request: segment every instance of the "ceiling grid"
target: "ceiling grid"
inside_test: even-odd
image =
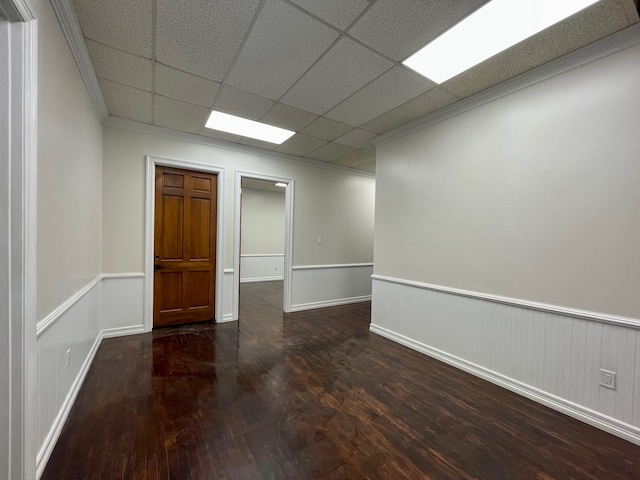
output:
[[[375,149],[371,139],[452,105],[638,22],[638,12],[635,0],[604,0],[439,85],[418,75],[400,63],[415,51],[484,5],[487,0],[408,0],[400,2],[393,0],[236,0],[111,0],[71,0],[110,116],[301,157],[315,161],[371,172],[375,172]],[[204,128],[209,111],[214,109],[298,132],[281,146]]]

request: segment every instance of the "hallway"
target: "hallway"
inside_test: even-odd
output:
[[[640,478],[640,447],[610,435],[368,332],[370,305],[365,303],[285,315],[281,314],[282,282],[243,283],[239,323],[207,324],[159,329],[152,333],[105,340],[101,346],[42,478],[47,480],[132,479],[285,479],[431,478],[532,479],[536,478],[625,479]]]

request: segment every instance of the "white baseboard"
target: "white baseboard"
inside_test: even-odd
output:
[[[372,283],[371,276],[373,268],[373,264],[336,264],[296,266],[292,267],[291,292],[291,312],[340,305],[369,300],[371,296],[371,287]]]
[[[126,327],[122,327],[106,329],[101,331],[102,339],[110,338],[114,338],[123,336],[134,335],[144,333],[146,333],[143,323],[138,325],[135,325]]]
[[[350,304],[357,303],[366,302],[371,300],[371,295],[362,296],[324,301],[314,302],[303,304],[291,305],[291,312],[295,312],[330,307]]]
[[[495,372],[486,368],[427,345],[377,325],[371,323],[370,331],[424,354],[467,372],[537,402],[598,428],[636,444],[640,446],[640,429],[546,392]]]
[[[94,342],[67,394],[53,423],[49,432],[40,448],[36,458],[36,475],[39,480],[51,455],[77,396],[96,354],[102,340],[102,333],[99,333]]]
[[[251,283],[255,282],[274,281],[280,281],[284,280],[284,276],[269,276],[267,277],[261,277],[245,278],[241,278],[240,283]]]
[[[226,313],[225,315],[224,313],[222,320],[219,322],[216,323],[225,323],[235,321],[235,320],[232,313]]]

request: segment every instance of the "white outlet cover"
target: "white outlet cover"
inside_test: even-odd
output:
[[[600,385],[606,388],[616,390],[616,373],[608,370],[601,369],[600,372],[601,373],[600,378]]]

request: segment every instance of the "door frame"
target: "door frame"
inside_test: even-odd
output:
[[[216,281],[214,297],[216,322],[223,322],[224,238],[224,188],[225,182],[224,178],[225,169],[221,167],[181,160],[146,155],[146,198],[145,221],[145,247],[144,251],[145,279],[144,324],[144,331],[149,332],[153,327],[154,264],[155,205],[155,172],[156,166],[163,166],[216,174],[218,175],[217,188],[217,199],[216,268],[215,277]]]
[[[8,155],[7,174],[0,177],[0,191],[9,193],[2,201],[2,224],[0,264],[8,273],[6,295],[8,320],[0,323],[0,334],[9,340],[8,362],[1,366],[0,376],[8,383],[1,387],[8,396],[9,429],[5,432],[8,451],[0,453],[0,465],[6,461],[6,471],[0,472],[13,479],[31,479],[36,477],[37,435],[35,399],[37,376],[36,307],[37,243],[37,101],[38,71],[37,67],[38,31],[37,15],[28,0],[0,0],[0,14],[10,22],[3,21],[3,27],[8,29],[9,41],[5,55],[0,54],[0,84],[8,86],[7,94],[10,105],[6,123],[0,122],[1,136],[8,140],[5,151]]]
[[[286,183],[285,194],[285,234],[284,257],[284,287],[283,310],[286,314],[291,311],[292,254],[293,250],[293,224],[294,202],[294,179],[290,178],[245,171],[236,170],[235,177],[234,225],[234,280],[233,303],[233,320],[238,320],[239,312],[240,268],[240,258],[241,252],[240,245],[241,233],[240,229],[241,221],[241,183],[243,178],[276,182]]]

